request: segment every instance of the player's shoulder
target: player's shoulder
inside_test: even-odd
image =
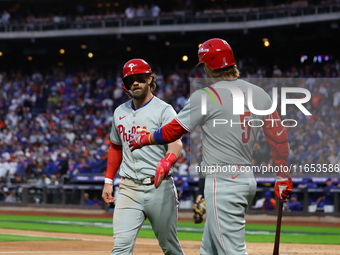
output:
[[[166,102],[159,98],[155,96],[154,96],[152,100],[152,103],[153,107],[155,106],[163,108],[171,107],[172,109],[172,106]]]
[[[246,87],[250,87],[254,89],[258,89],[263,90],[260,86],[257,85],[252,82],[242,79],[237,79],[237,83],[238,82],[245,85]]]
[[[246,87],[251,88],[254,94],[267,95],[269,94],[260,86],[248,81],[242,79],[238,79],[238,81],[239,81],[245,85]]]
[[[174,116],[176,115],[176,111],[174,110],[173,106],[169,104],[155,96],[154,97],[152,100],[153,101],[151,105],[152,109],[153,109],[152,112],[157,115],[162,116]]]
[[[211,89],[211,90],[216,89],[227,88],[231,89],[233,88],[237,89],[238,88],[245,92],[250,88],[252,91],[254,93],[258,95],[259,94],[267,94],[261,87],[250,82],[242,79],[237,79],[232,81],[228,81],[222,80],[217,82],[210,86],[206,87],[206,88],[195,91],[196,94],[204,93],[204,90]]]
[[[114,114],[124,112],[129,110],[133,107],[131,107],[132,101],[132,99],[128,100],[128,101],[123,103],[117,107],[114,111]]]
[[[198,88],[194,91],[191,94],[189,100],[191,100],[193,103],[196,99],[201,100],[201,96],[204,94],[214,93],[215,87],[214,89],[215,84],[212,84],[214,85],[204,87],[202,88]]]

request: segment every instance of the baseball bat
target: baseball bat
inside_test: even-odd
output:
[[[274,246],[273,255],[279,255],[279,250],[280,238],[281,224],[282,218],[283,204],[282,200],[279,200],[278,212],[277,219],[276,229],[275,240]]]

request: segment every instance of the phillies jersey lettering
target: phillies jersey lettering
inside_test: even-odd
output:
[[[125,142],[129,142],[132,134],[137,134],[137,128],[140,128],[148,130],[146,126],[141,127],[139,126],[132,126],[131,129],[126,128],[124,125],[118,125],[117,128],[119,135],[120,133],[121,140]]]
[[[119,176],[140,180],[145,178],[154,176],[158,161],[163,158],[167,150],[167,145],[150,146],[144,147],[142,149],[131,152],[129,148],[128,142],[132,139],[132,135],[137,133],[137,128],[141,128],[145,129],[149,132],[152,132],[166,124],[176,117],[176,113],[170,105],[154,96],[147,104],[136,110],[133,109],[131,100],[117,107],[114,113],[112,124],[115,128],[112,129],[110,136],[111,142],[123,146],[123,160],[119,172]]]

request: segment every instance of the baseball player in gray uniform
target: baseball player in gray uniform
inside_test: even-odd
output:
[[[111,143],[108,154],[108,163],[102,197],[107,204],[116,201],[113,224],[114,236],[114,245],[111,254],[120,255],[133,254],[135,241],[145,219],[148,218],[164,254],[175,255],[184,254],[178,239],[177,234],[178,198],[173,179],[170,175],[161,178],[162,185],[158,185],[159,176],[155,176],[156,170],[170,172],[173,164],[177,161],[182,149],[181,141],[177,140],[167,145],[148,147],[134,152],[130,152],[128,143],[137,133],[138,128],[153,131],[169,122],[175,117],[176,113],[172,107],[152,94],[156,87],[154,75],[148,63],[141,59],[132,59],[123,66],[123,89],[133,98],[118,107],[114,112],[110,137]],[[112,197],[112,185],[114,177],[119,168],[119,174],[123,179],[120,185],[118,199]]]
[[[209,85],[203,90],[198,90],[194,92],[182,110],[178,114],[176,118],[166,125],[152,133],[146,133],[129,142],[131,151],[138,149],[146,145],[162,144],[174,141],[187,132],[191,131],[197,126],[201,127],[203,134],[202,146],[203,150],[203,160],[201,164],[201,169],[213,169],[212,166],[219,166],[226,170],[221,172],[215,171],[207,171],[204,192],[207,217],[201,247],[200,254],[205,255],[227,254],[232,255],[247,255],[245,241],[245,213],[253,199],[256,191],[256,181],[250,167],[252,160],[252,152],[256,137],[261,127],[258,123],[249,124],[250,120],[255,119],[263,121],[263,130],[272,150],[273,159],[276,166],[286,166],[289,149],[287,133],[279,120],[280,118],[277,112],[264,116],[254,114],[250,110],[246,99],[244,102],[244,114],[233,114],[233,87],[239,88],[242,92],[242,97],[248,98],[248,88],[252,88],[253,105],[256,110],[266,110],[271,108],[272,100],[264,90],[257,86],[238,78],[239,72],[236,66],[232,49],[226,41],[215,37],[203,43],[200,47],[198,52],[199,64],[204,63],[204,70],[208,78],[213,81],[213,85]],[[278,198],[285,200],[292,190],[292,181],[288,172],[281,171],[276,174],[275,193]],[[207,92],[217,94],[222,105],[215,105],[213,101],[207,98],[205,114],[202,113],[202,96]]]

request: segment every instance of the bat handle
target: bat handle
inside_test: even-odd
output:
[[[278,214],[277,219],[276,232],[275,237],[275,241],[274,246],[273,255],[279,255],[279,246],[280,242],[281,224],[282,216],[283,204],[282,200],[279,200]]]

